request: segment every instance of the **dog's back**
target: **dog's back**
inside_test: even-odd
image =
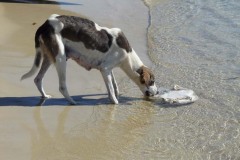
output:
[[[102,61],[106,58],[111,58],[112,56],[108,57],[107,55],[114,49],[120,47],[127,52],[131,52],[132,49],[124,34],[117,28],[111,28],[101,27],[97,24],[90,20],[84,18],[72,16],[68,16],[62,15],[60,16],[56,15],[52,15],[37,31],[35,37],[35,45],[36,49],[40,47],[41,41],[45,45],[41,48],[45,48],[45,53],[54,63],[59,50],[58,41],[62,42],[64,46],[64,51],[67,57],[67,58],[71,58],[81,65],[87,69],[96,68],[100,66]],[[118,55],[119,58],[123,58],[125,55]],[[40,63],[39,61],[36,61],[36,65]]]

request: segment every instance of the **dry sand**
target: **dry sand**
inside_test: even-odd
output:
[[[68,61],[67,76],[67,83],[70,94],[80,103],[80,106],[68,106],[68,102],[61,95],[58,90],[58,79],[54,67],[50,68],[45,77],[44,81],[45,91],[54,97],[48,100],[44,103],[40,101],[39,94],[33,82],[33,77],[21,82],[20,77],[29,70],[33,62],[34,54],[34,34],[37,28],[45,21],[47,17],[53,13],[73,15],[78,15],[80,14],[64,10],[57,5],[36,4],[0,3],[0,20],[1,18],[0,37],[0,89],[0,159],[5,160],[52,159],[50,160],[59,159],[69,160],[78,159],[113,159],[122,157],[119,151],[127,146],[131,141],[135,141],[137,137],[131,131],[136,127],[141,127],[145,122],[139,125],[131,124],[131,120],[126,121],[129,125],[114,121],[114,113],[116,108],[109,104],[107,98],[105,85],[99,72],[95,70],[89,72],[80,67],[72,61]],[[131,23],[131,17],[134,22],[134,13],[139,11],[134,9],[129,16],[125,15],[125,18],[128,17],[128,22],[122,24],[114,18],[114,14],[108,16],[113,19],[97,19],[102,15],[95,13],[95,19],[103,20],[105,24],[114,25],[121,24],[120,27],[125,29],[130,41],[134,41],[135,49],[142,52],[140,53],[147,64],[151,64],[146,55],[145,37],[147,24],[147,8],[141,14],[135,13],[138,17],[137,21],[141,23],[137,31],[134,25],[129,30],[127,26]],[[117,68],[116,73],[117,81],[128,80],[125,75]],[[140,122],[145,120],[144,116],[136,110],[136,118],[142,119]],[[140,1],[133,2],[143,7]],[[35,107],[41,103],[46,106]],[[121,138],[124,131],[126,139]],[[86,8],[81,12],[88,12]],[[70,5],[65,7],[71,9]],[[77,9],[78,6],[71,7]],[[85,2],[90,5],[91,2]],[[109,11],[103,14],[109,14]],[[92,16],[94,20],[94,13]]]

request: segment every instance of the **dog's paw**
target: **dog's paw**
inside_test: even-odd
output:
[[[70,105],[77,105],[78,103],[74,101],[72,101],[71,100]]]
[[[53,97],[50,95],[45,95],[40,98],[44,99],[47,99]]]
[[[111,99],[110,98],[111,103],[117,105],[119,104],[118,100],[115,98]]]

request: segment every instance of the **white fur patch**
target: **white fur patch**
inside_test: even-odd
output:
[[[64,25],[63,23],[59,21],[56,17],[60,16],[56,14],[51,15],[48,19],[49,21],[49,22],[52,26],[54,29],[55,33],[58,33],[63,29]]]
[[[95,27],[97,31],[99,31],[103,29],[105,30],[115,38],[118,36],[121,31],[121,29],[117,28],[111,28],[111,29],[106,27],[102,27],[95,23]]]

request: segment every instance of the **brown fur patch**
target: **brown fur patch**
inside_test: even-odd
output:
[[[46,55],[54,62],[57,60],[55,59],[59,51],[59,48],[56,39],[54,35],[54,29],[50,24],[48,20],[41,26],[40,26],[36,32],[35,37],[35,47],[37,48],[41,47],[43,54]]]
[[[59,51],[59,47],[57,43],[56,39],[53,35],[53,34],[49,35],[45,36],[47,37],[42,37],[44,43],[43,46],[40,46],[43,48],[44,54],[46,54],[54,63],[56,60],[56,56],[57,56]]]
[[[144,84],[148,86],[152,86],[154,84],[155,78],[153,74],[150,69],[144,66],[140,67],[137,71],[137,74],[138,72],[140,76],[140,80],[141,84]]]
[[[116,39],[117,45],[121,48],[125,49],[128,53],[133,51],[132,50],[132,49],[127,39],[123,33],[124,32],[120,32],[117,38]]]

